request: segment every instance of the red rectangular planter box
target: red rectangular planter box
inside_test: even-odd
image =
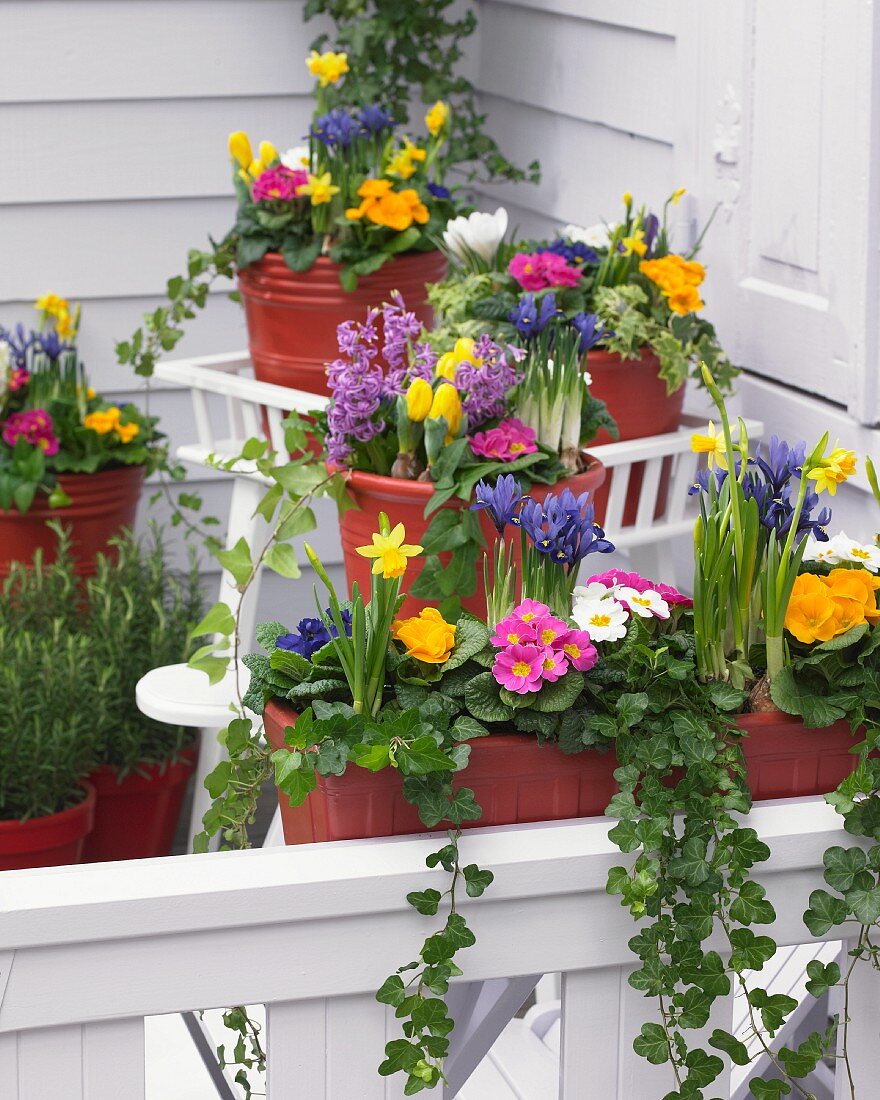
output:
[[[463,828],[601,816],[618,787],[612,774],[618,763],[614,752],[567,755],[551,744],[539,745],[533,735],[510,733],[472,740],[468,768],[454,778],[454,785],[470,787],[484,813],[478,821],[463,823]],[[855,741],[845,720],[819,730],[805,729],[799,718],[776,712],[741,715],[736,721],[747,735],[742,742],[753,799],[757,800],[827,794],[856,767],[857,757],[849,752]],[[403,797],[401,773],[389,768],[376,773],[350,766],[343,776],[317,777],[317,788],[301,807],[291,807],[287,797],[278,793],[285,838],[287,844],[412,834],[426,831],[415,808]],[[295,723],[296,711],[288,704],[275,699],[266,705],[264,719],[267,738],[273,749],[284,748],[284,730]]]

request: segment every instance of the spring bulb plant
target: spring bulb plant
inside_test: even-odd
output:
[[[41,296],[34,305],[40,314],[38,328],[29,330],[21,323],[10,329],[0,327],[0,510],[27,512],[38,494],[47,495],[50,507],[63,507],[71,500],[58,483],[58,474],[93,473],[112,466],[141,465],[152,471],[165,460],[155,418],[146,416],[130,403],[120,408],[104,400],[91,388],[77,352],[76,341],[80,318],[80,307],[71,308],[67,300],[53,293]]]
[[[582,227],[569,223],[551,240],[507,242],[491,232],[507,224],[506,212],[498,209],[489,224],[485,213],[449,223],[444,241],[451,268],[447,279],[429,289],[429,299],[438,318],[431,342],[444,351],[458,338],[486,328],[499,340],[522,334],[524,324],[537,324],[556,309],[569,319],[596,316],[597,346],[617,354],[625,361],[638,360],[646,349],[654,353],[660,362],[659,374],[670,393],[679,390],[689,376],[701,383],[700,362],[707,362],[722,390],[729,390],[736,372],[720,348],[712,325],[702,316],[705,269],[696,258],[711,218],[694,246],[685,253],[674,252],[668,222],[670,208],[677,206],[686,191],[680,187],[668,197],[659,216],[636,204],[628,191],[623,197],[623,215],[619,222]]]
[[[290,270],[304,273],[323,255],[340,264],[340,281],[345,289],[354,289],[359,276],[371,274],[399,253],[432,250],[455,209],[451,189],[443,185],[444,163],[439,155],[450,130],[449,105],[438,100],[424,116],[425,133],[421,138],[399,133],[393,105],[376,102],[358,105],[357,74],[350,72],[346,53],[312,51],[305,63],[316,80],[316,107],[305,143],[282,152],[266,139],[254,150],[247,134],[239,130],[229,136],[229,151],[239,208],[234,233],[237,264],[242,269],[271,251],[280,253]]]

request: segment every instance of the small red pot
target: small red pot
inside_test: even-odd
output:
[[[801,719],[781,712],[759,712],[737,716],[737,725],[748,735],[741,741],[747,766],[749,786],[755,801],[779,798],[826,794],[834,790],[841,781],[855,770],[859,758],[850,752],[855,742],[848,723],[842,720],[829,727],[818,729],[805,728]]]
[[[0,871],[82,863],[84,841],[92,827],[95,813],[96,797],[94,788],[89,782],[83,782],[84,796],[75,806],[54,814],[22,821],[12,820],[0,821]]]
[[[195,769],[198,757],[198,743],[185,748],[173,763],[143,764],[120,780],[117,768],[103,764],[88,778],[97,795],[94,827],[87,839],[83,857],[85,862],[103,862],[164,856],[170,854],[188,782]]]
[[[454,787],[470,787],[483,811],[481,819],[461,825],[468,828],[602,815],[617,787],[612,773],[617,765],[614,753],[585,752],[568,756],[552,745],[540,745],[532,735],[513,733],[473,739],[467,769],[454,777]],[[278,793],[286,844],[412,834],[427,831],[416,810],[403,796],[401,774],[392,768],[376,773],[350,765],[343,776],[318,777],[318,785],[301,807],[291,807],[287,797]],[[273,749],[284,748],[284,729],[295,723],[297,715],[291,705],[274,699],[264,709],[265,732]]]
[[[326,364],[338,356],[336,329],[345,320],[363,320],[369,308],[381,306],[396,289],[401,293],[408,307],[427,328],[433,324],[433,313],[426,300],[426,284],[440,281],[446,274],[446,260],[439,251],[409,253],[395,257],[375,273],[359,278],[356,290],[347,293],[339,283],[339,265],[321,256],[308,272],[292,273],[279,253],[270,253],[238,273],[238,285],[245,311],[252,362],[258,380],[321,394],[329,394],[325,372]]]
[[[351,471],[347,483],[348,491],[359,508],[347,510],[340,519],[341,540],[347,581],[349,589],[356,580],[363,593],[369,593],[372,560],[356,554],[356,547],[370,544],[372,534],[378,530],[378,517],[381,510],[387,513],[392,524],[404,523],[407,543],[420,544],[432,517],[424,519],[424,510],[434,491],[432,483],[404,480],[358,471]],[[534,484],[529,495],[539,502],[567,486],[576,496],[588,490],[594,495],[603,482],[606,474],[605,468],[598,460],[586,455],[587,468],[581,473],[550,486]],[[485,595],[482,568],[477,564],[477,588],[474,595],[462,599],[462,607],[479,616],[485,615]],[[404,579],[404,589],[409,591],[424,565],[424,558],[420,557],[411,560]],[[407,595],[401,611],[402,616],[414,615],[429,604]],[[485,515],[481,512],[481,526],[488,545],[493,545],[498,534]],[[462,509],[466,506],[462,501],[453,498],[441,507]],[[518,538],[514,542],[517,565],[521,565]]]
[[[616,353],[600,350],[588,352],[587,369],[592,379],[590,389],[593,396],[604,401],[617,424],[620,442],[677,431],[681,422],[686,386],[682,386],[673,394],[667,394],[666,383],[659,377],[660,361],[650,349],[645,348],[638,360],[624,360]],[[623,515],[623,525],[635,524],[645,467],[643,463],[635,463],[631,469]],[[665,512],[672,469],[671,459],[664,462],[658,490],[657,518]],[[613,468],[597,499],[597,509],[606,510],[608,495],[615,475]],[[603,430],[592,443],[598,445],[612,442],[611,436]],[[613,541],[615,532],[608,532]]]
[[[144,478],[144,468],[140,466],[122,466],[103,470],[90,474],[62,474],[58,476],[58,485],[71,499],[71,505],[50,509],[46,495],[38,495],[26,513],[13,509],[0,512],[0,580],[8,575],[11,561],[31,562],[36,549],[42,549],[45,561],[54,561],[57,540],[53,531],[45,525],[49,519],[70,527],[72,538],[71,551],[78,575],[92,575],[95,571],[95,557],[98,552],[108,552],[108,541],[124,528],[133,527]]]

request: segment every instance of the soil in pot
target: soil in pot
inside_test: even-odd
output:
[[[590,388],[593,396],[604,401],[617,424],[621,442],[677,431],[681,422],[686,386],[668,395],[666,384],[659,376],[660,361],[650,349],[645,348],[638,360],[623,360],[618,354],[602,350],[590,351],[587,361],[587,369],[592,379]],[[635,524],[645,469],[644,463],[637,463],[631,468],[623,517],[624,526]],[[665,460],[658,489],[656,518],[665,512],[672,469],[672,460]],[[604,513],[615,472],[611,470],[597,501]],[[598,445],[613,442],[611,436],[603,430],[592,443]]]
[[[591,751],[568,756],[551,744],[540,746],[532,735],[509,733],[472,740],[469,766],[455,778],[454,785],[471,788],[484,813],[479,821],[463,823],[464,828],[600,816],[618,789],[612,773],[617,765],[613,751],[603,754]],[[291,807],[287,796],[278,793],[286,844],[421,833],[426,831],[415,808],[403,797],[401,773],[390,769],[375,774],[350,764],[343,776],[318,777],[318,785],[301,807]],[[291,706],[275,699],[268,704],[263,715],[267,737],[273,749],[284,748],[284,728],[295,723],[296,713]]]
[[[378,531],[378,512],[385,511],[393,524],[403,522],[408,543],[419,544],[430,522],[424,518],[424,510],[433,493],[433,486],[429,483],[397,479],[353,470],[347,482],[348,489],[359,509],[349,509],[340,519],[340,530],[347,581],[349,589],[356,580],[363,593],[369,593],[372,561],[357,554],[356,547],[370,544],[372,534]],[[596,495],[607,473],[602,463],[586,455],[587,466],[584,471],[553,486],[534,484],[529,495],[540,501],[568,486],[576,496],[588,490]],[[485,596],[482,568],[477,567],[477,592],[462,599],[462,607],[479,616],[485,616]],[[410,560],[403,587],[408,591],[423,567],[424,559],[420,557]],[[408,595],[400,612],[403,617],[416,614],[429,603]],[[480,522],[487,543],[490,547],[498,536],[495,530],[483,513]],[[465,508],[460,500],[446,502],[444,508]],[[519,539],[514,539],[516,561],[520,564]],[[597,510],[597,522],[603,522]]]
[[[96,791],[94,828],[86,840],[84,862],[99,862],[156,857],[170,854],[188,783],[195,769],[198,757],[198,742],[184,750],[174,762],[161,764],[142,764],[120,780],[117,769],[109,765],[101,765],[89,778]]]
[[[446,261],[440,251],[407,253],[396,257],[375,273],[359,278],[356,290],[346,293],[339,283],[339,265],[321,256],[308,272],[292,273],[278,253],[270,253],[238,273],[238,282],[248,326],[250,353],[258,380],[327,395],[325,365],[338,356],[336,329],[345,320],[363,320],[369,308],[381,306],[396,289],[421,322],[430,329],[434,313],[427,303],[425,285],[442,280],[446,272]]]
[[[82,863],[84,842],[93,824],[96,802],[95,790],[90,783],[83,782],[84,795],[72,806],[55,814],[32,818],[26,821],[0,820],[0,867],[1,871],[38,867],[57,866]]]
[[[94,574],[96,553],[108,551],[108,541],[123,529],[133,527],[144,478],[144,468],[140,466],[123,466],[101,470],[92,474],[63,474],[58,476],[58,484],[71,499],[71,505],[50,509],[46,495],[38,495],[29,510],[22,514],[18,510],[0,511],[0,580],[7,576],[11,561],[30,562],[36,550],[41,549],[46,561],[54,561],[57,538],[46,522],[53,519],[70,528],[72,539],[71,551],[77,574],[84,576]]]

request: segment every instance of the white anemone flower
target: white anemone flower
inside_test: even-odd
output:
[[[611,241],[611,228],[604,223],[597,223],[589,227],[585,227],[569,224],[563,227],[560,234],[564,239],[574,243],[581,243],[591,248],[597,249],[608,248]]]
[[[507,231],[508,225],[508,214],[505,208],[499,207],[492,215],[478,210],[467,216],[459,216],[449,221],[443,235],[444,242],[449,253],[463,263],[467,263],[475,256],[491,266]]]
[[[670,614],[669,605],[655,589],[648,589],[641,592],[634,588],[626,586],[619,586],[616,591],[615,595],[631,612],[641,617],[647,618],[654,617],[662,619],[668,619]]]
[[[623,638],[626,634],[629,615],[626,608],[614,598],[607,597],[598,599],[575,599],[571,617],[579,628],[587,632],[592,642],[614,641]]]
[[[310,169],[310,155],[308,146],[295,146],[280,154],[280,160],[282,165],[291,170],[295,170]]]

